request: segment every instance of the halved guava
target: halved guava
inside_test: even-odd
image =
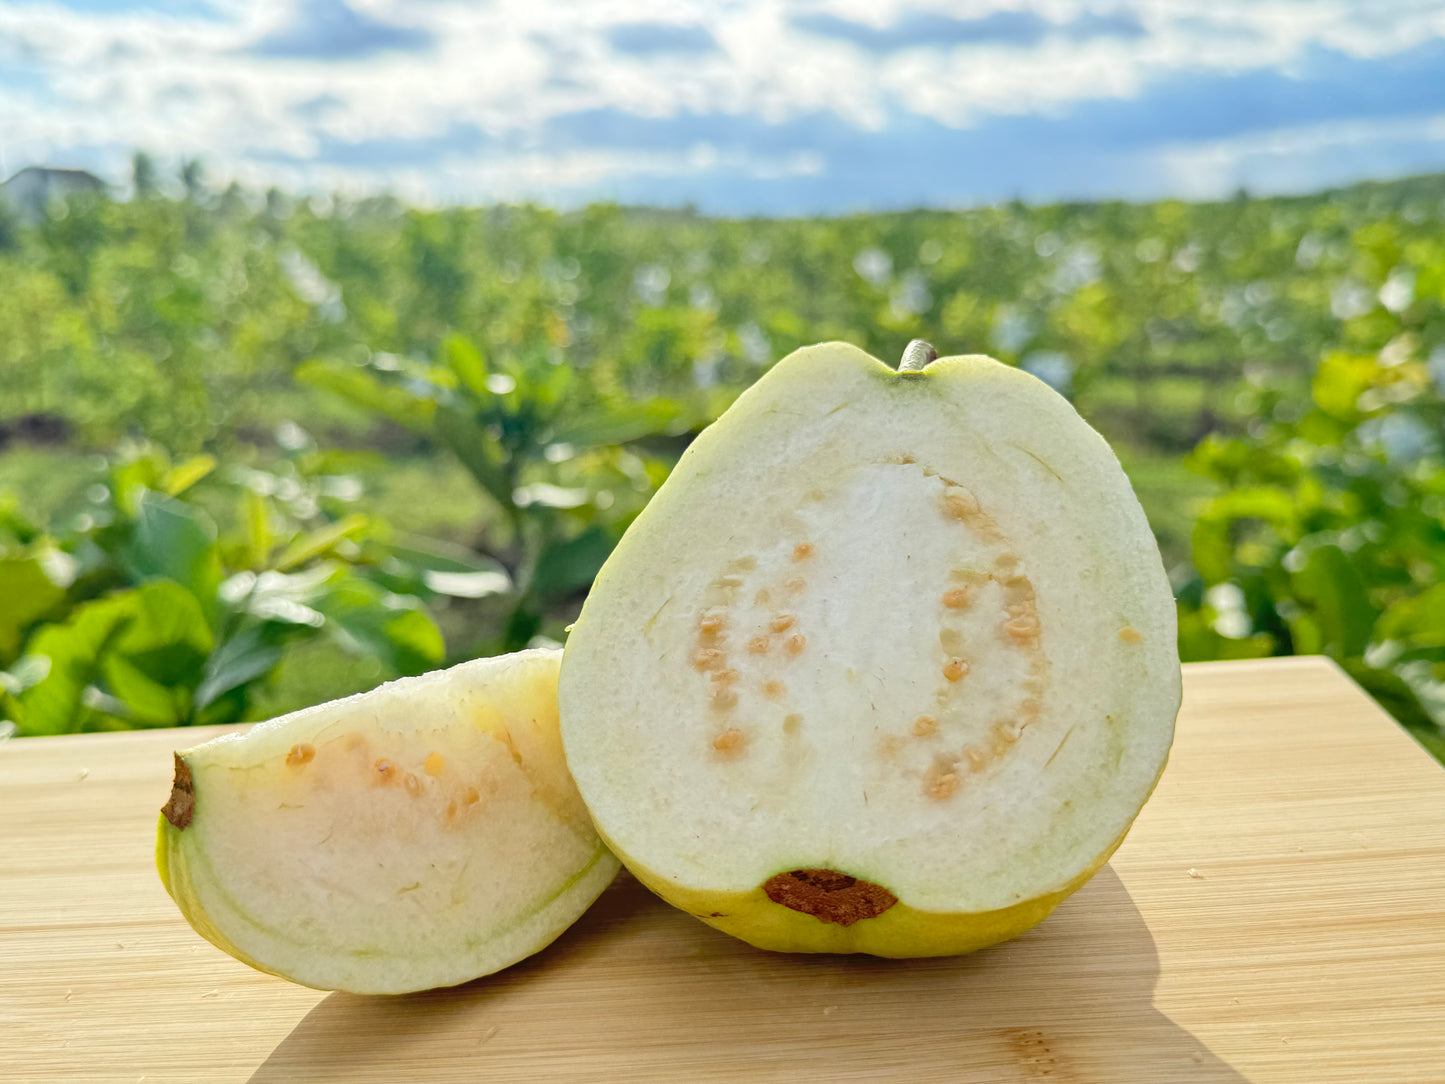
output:
[[[566,759],[600,832],[627,866],[657,893],[712,925],[764,948],[909,956],[963,953],[1015,936],[1041,920],[1109,858],[1155,785],[1166,761],[1181,693],[1173,599],[1149,525],[1113,453],[1063,398],[1034,377],[984,357],[923,358],[896,371],[845,343],[804,348],[780,362],[694,443],[603,568],[566,646],[559,693]]]
[[[388,684],[367,693],[300,711],[176,754],[176,782],[159,824],[157,859],[162,881],[192,926],[218,947],[257,968],[311,987],[366,993],[399,993],[457,984],[505,967],[543,948],[576,920],[613,878],[619,865],[598,838],[567,771],[557,731],[556,684],[560,653],[553,648],[485,659]]]

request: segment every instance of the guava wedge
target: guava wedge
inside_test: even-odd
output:
[[[603,567],[566,645],[559,690],[562,736],[572,774],[602,836],[641,882],[709,924],[762,948],[905,957],[965,953],[1015,936],[1036,924],[1108,860],[1151,792],[1165,764],[1181,694],[1174,602],[1149,525],[1114,454],[1065,400],[1036,378],[983,356],[936,358],[928,344],[914,343],[897,371],[846,343],[805,347],[781,361],[697,439]]]
[[[457,984],[499,970],[543,948],[576,920],[613,878],[620,866],[597,836],[565,766],[558,733],[555,692],[560,652],[553,648],[477,660],[294,713],[176,754],[174,788],[159,823],[157,862],[162,881],[188,921],[206,939],[249,965],[311,987],[365,993],[401,993]]]

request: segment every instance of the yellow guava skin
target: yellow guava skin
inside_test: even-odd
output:
[[[746,893],[720,893],[694,890],[658,876],[613,848],[629,872],[660,898],[714,928],[762,950],[790,953],[864,954],[899,959],[965,955],[1016,938],[1045,920],[1061,903],[1085,885],[1108,861],[1127,835],[1127,830],[1088,868],[1057,891],[1022,901],[1008,908],[978,913],[923,912],[900,901],[879,915],[843,926],[779,905],[767,896],[762,886]]]

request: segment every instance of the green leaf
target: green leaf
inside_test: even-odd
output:
[[[0,665],[5,665],[16,659],[25,633],[29,626],[61,602],[66,592],[51,581],[39,559],[32,557],[20,558],[0,558]]]
[[[258,571],[265,568],[274,540],[270,522],[270,515],[264,498],[249,486],[241,490],[242,516],[245,527],[246,551],[246,563],[252,569]]]
[[[172,468],[159,479],[158,488],[169,496],[177,496],[211,473],[218,463],[213,456],[204,454],[194,457]]]
[[[334,584],[314,604],[327,619],[328,627],[350,651],[377,656],[393,671],[400,674],[416,674],[439,666],[445,657],[445,645],[440,631],[415,599],[390,594],[373,584],[354,575]]]
[[[355,513],[336,522],[312,531],[293,540],[276,560],[275,570],[283,572],[327,553],[342,540],[363,530],[369,525],[368,517],[359,513]]]
[[[552,439],[557,442],[573,444],[580,447],[621,444],[651,436],[670,434],[683,412],[681,406],[673,400],[658,398],[647,401],[593,406],[583,415],[561,419],[554,428]]]
[[[303,362],[296,370],[294,378],[303,383],[337,395],[365,410],[379,414],[412,431],[425,434],[429,432],[436,405],[433,399],[415,394],[403,387],[384,382],[369,371],[347,363],[318,359]]]
[[[200,601],[177,583],[160,580],[147,583],[137,590],[130,620],[111,642],[100,667],[106,690],[127,707],[132,723],[156,726],[175,726],[191,721],[193,689],[205,678],[205,664],[215,642]]]
[[[27,646],[29,655],[48,659],[49,668],[45,677],[16,698],[19,730],[23,735],[74,733],[87,728],[95,713],[86,703],[85,692],[99,677],[105,653],[136,612],[139,591],[131,591],[79,606],[65,624],[48,625],[32,636]]]
[[[1235,569],[1239,524],[1257,521],[1273,526],[1279,544],[1290,544],[1298,533],[1295,498],[1287,491],[1270,487],[1250,487],[1228,491],[1208,501],[1196,522],[1192,534],[1192,548],[1195,566],[1206,582],[1217,583],[1230,579]]]
[[[218,647],[206,661],[204,677],[195,689],[194,708],[204,722],[216,721],[205,717],[206,710],[219,699],[235,692],[267,676],[279,665],[284,653],[285,635],[278,626],[269,622],[249,625]]]
[[[1312,387],[1313,398],[1322,411],[1339,421],[1352,422],[1363,416],[1359,404],[1361,395],[1372,386],[1378,365],[1372,356],[1334,353],[1322,358],[1316,370]]]
[[[136,581],[165,577],[180,584],[205,605],[214,619],[214,598],[222,575],[214,525],[206,514],[195,507],[151,491],[139,495],[132,533],[122,558]]]
[[[597,573],[610,554],[616,541],[600,527],[592,526],[568,542],[547,546],[540,555],[532,582],[532,590],[540,597],[565,596],[590,586]]]
[[[486,387],[487,368],[484,358],[474,343],[459,334],[451,333],[442,342],[442,355],[447,365],[478,403],[486,403],[492,399],[492,392]]]
[[[438,410],[435,419],[435,434],[471,474],[478,483],[502,508],[510,511],[513,507],[512,485],[500,455],[492,450],[495,444],[472,415],[455,407],[447,406]]]
[[[1342,660],[1361,656],[1370,642],[1376,617],[1362,578],[1350,558],[1337,544],[1320,544],[1310,548],[1305,564],[1293,577],[1297,593],[1312,604],[1323,640],[1323,651]]]
[[[1376,635],[1379,640],[1400,640],[1416,646],[1445,645],[1445,583],[1436,583],[1417,596],[1397,601],[1385,610],[1377,624]]]

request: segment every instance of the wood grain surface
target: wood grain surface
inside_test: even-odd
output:
[[[127,733],[0,742],[0,1080],[157,1082],[406,1081],[941,1081],[998,1084],[1169,1084],[1174,1081],[1394,1084],[1445,1082],[1445,773],[1333,666],[1316,658],[1188,666],[1175,754],[1157,792],[1109,866],[1044,924],[1015,942],[969,957],[911,962],[773,955],[749,948],[660,903],[625,876],[550,949],[502,974],[451,990],[391,999],[314,992],[250,970],[205,943],[187,927],[157,881],[152,859],[156,812],[168,794],[172,748],[193,745],[212,731]]]

